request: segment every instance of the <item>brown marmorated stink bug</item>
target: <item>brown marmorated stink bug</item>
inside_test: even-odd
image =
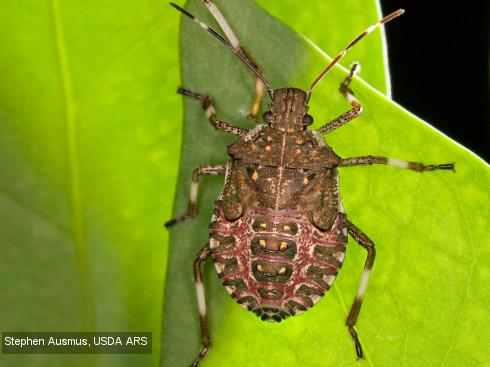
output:
[[[313,119],[308,113],[308,103],[313,89],[341,58],[357,43],[375,29],[402,14],[403,10],[397,10],[368,28],[347,45],[318,76],[307,90],[290,87],[273,89],[256,63],[240,44],[233,31],[212,0],[202,0],[226,35],[223,36],[176,4],[171,5],[198,24],[237,55],[256,78],[256,98],[251,111],[252,118],[257,117],[261,99],[266,89],[271,99],[270,110],[262,115],[266,123],[249,130],[233,126],[228,122],[217,120],[211,97],[181,88],[177,91],[200,102],[210,123],[215,129],[235,135],[239,139],[228,147],[229,160],[226,165],[200,166],[193,173],[187,213],[166,223],[166,228],[196,216],[199,176],[225,174],[224,189],[216,201],[215,209],[209,226],[210,238],[194,260],[194,273],[201,328],[202,348],[191,366],[196,366],[204,359],[211,345],[201,267],[205,260],[212,256],[218,276],[227,290],[236,301],[265,321],[279,322],[287,317],[297,315],[311,307],[330,289],[343,262],[348,234],[368,252],[357,294],[345,323],[355,344],[357,357],[362,359],[363,353],[355,327],[375,255],[375,245],[371,239],[347,219],[338,190],[338,167],[381,164],[410,169],[419,172],[441,169],[454,170],[454,163],[429,165],[372,155],[342,159],[324,142],[323,135],[335,130],[361,114],[361,105],[348,85],[360,67],[354,63],[348,76],[340,85],[340,91],[352,106],[350,110],[316,130],[307,130]]]

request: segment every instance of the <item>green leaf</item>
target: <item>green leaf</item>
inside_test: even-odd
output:
[[[4,0],[0,4],[0,262],[1,331],[153,331],[153,355],[101,355],[97,356],[49,355],[1,355],[0,366],[146,366],[158,364],[163,282],[166,263],[166,233],[162,224],[170,214],[177,170],[181,120],[180,99],[174,92],[178,81],[178,17],[168,5],[158,0],[134,1],[116,1]]]
[[[327,141],[343,158],[371,154],[428,163],[456,162],[457,172],[441,171],[420,173],[384,166],[345,168],[341,170],[340,189],[349,218],[372,238],[377,246],[377,257],[357,326],[366,356],[365,361],[356,361],[354,347],[344,322],[358,287],[366,251],[350,239],[344,265],[333,287],[317,305],[302,315],[277,324],[265,323],[236,304],[221,285],[210,261],[204,265],[204,272],[213,345],[202,366],[393,366],[482,366],[490,363],[487,355],[489,326],[487,303],[489,296],[489,254],[484,248],[488,234],[490,171],[486,163],[388,99],[357,77],[351,85],[364,109],[362,116],[327,137]],[[191,262],[207,241],[207,227],[214,203],[223,183],[222,177],[203,177],[200,183],[199,215],[191,221],[172,227],[168,280],[166,288],[162,353],[162,366],[188,365],[200,348],[199,325]],[[261,66],[273,87],[294,86],[306,88],[330,60],[295,33],[265,13],[249,0],[217,2],[243,44]],[[183,19],[181,35],[182,86],[211,95],[216,102],[218,118],[251,128],[254,124],[246,118],[254,93],[254,81],[247,70],[229,51],[187,19]],[[183,152],[174,215],[184,214],[186,208],[192,170],[200,164],[221,164],[227,162],[226,147],[234,138],[212,130],[199,103],[184,98],[185,124]],[[350,107],[338,91],[339,84],[345,77],[347,70],[337,66],[313,91],[310,110],[318,126],[345,112]],[[217,27],[200,1],[192,0],[185,6],[201,19]],[[348,41],[370,24],[362,23],[342,31]],[[350,15],[332,12],[327,18],[335,18],[340,23]],[[335,38],[340,30],[328,28],[324,32]],[[382,55],[374,53],[369,59],[382,63]],[[368,46],[377,41],[372,34],[363,43]],[[322,14],[314,14],[322,21]],[[356,48],[351,56],[356,59]]]

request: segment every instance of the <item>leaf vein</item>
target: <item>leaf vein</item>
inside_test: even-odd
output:
[[[4,188],[0,187],[0,193],[5,199],[13,203],[14,205],[19,207],[24,210],[29,212],[47,224],[52,226],[57,229],[62,233],[66,234],[70,234],[70,229],[66,228],[59,223],[55,221],[45,213],[41,212],[22,200],[11,192]]]
[[[51,3],[56,50],[60,70],[61,80],[61,87],[65,114],[64,118],[66,122],[67,153],[69,177],[70,201],[72,220],[72,234],[74,242],[76,258],[80,268],[81,274],[81,283],[83,295],[86,302],[82,319],[86,327],[93,330],[93,320],[94,310],[91,286],[89,279],[89,266],[86,251],[85,224],[83,218],[83,201],[80,184],[79,159],[78,154],[76,120],[76,113],[73,98],[73,94],[72,83],[70,75],[69,65],[59,0],[52,0]]]
[[[474,268],[476,263],[476,259],[474,251],[474,241],[471,232],[467,229],[470,228],[464,211],[459,198],[459,195],[454,186],[451,184],[451,188],[454,194],[459,212],[460,212],[463,223],[463,228],[465,232],[465,237],[469,239],[469,246],[471,253],[472,257],[472,261],[469,272],[468,279],[465,296],[460,308],[454,328],[454,330],[451,336],[450,342],[443,356],[440,366],[444,365],[449,355],[453,349],[455,343],[456,337],[459,331],[460,323],[461,325],[462,316],[468,300],[470,291]]]
[[[118,65],[123,60],[137,50],[140,45],[142,45],[155,30],[164,16],[162,12],[149,26],[148,26],[136,40],[136,41],[124,49],[119,56],[118,56],[101,72],[99,74],[92,83],[91,83],[82,91],[78,97],[73,99],[76,104],[80,104],[88,97],[93,96],[93,93],[90,93],[90,91],[96,90],[104,81]]]

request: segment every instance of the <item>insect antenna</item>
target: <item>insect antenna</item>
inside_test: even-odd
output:
[[[323,78],[332,68],[336,64],[346,55],[349,50],[370,33],[377,28],[396,18],[404,13],[404,9],[398,9],[380,20],[375,24],[368,27],[365,31],[360,34],[352,41],[348,44],[346,48],[339,53],[331,62],[320,74],[313,82],[307,92],[307,100],[310,97],[312,90]]]
[[[185,15],[198,24],[209,33],[218,40],[231,50],[234,54],[238,56],[241,60],[254,75],[261,80],[263,84],[267,87],[269,95],[272,99],[273,93],[273,89],[253,61],[248,58],[247,55],[242,52],[241,48],[236,48],[224,37],[212,28],[207,24],[201,21],[192,14],[186,10],[174,3],[170,2],[170,5]]]

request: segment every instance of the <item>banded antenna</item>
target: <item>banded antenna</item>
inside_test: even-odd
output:
[[[370,33],[377,28],[383,25],[396,18],[404,13],[404,9],[398,9],[380,20],[375,24],[368,27],[365,31],[360,34],[352,41],[348,44],[346,48],[339,53],[331,62],[319,75],[313,82],[310,87],[307,91],[307,101],[310,96],[313,89],[333,67],[335,65],[346,55],[348,51]]]
[[[244,51],[240,46],[235,47],[224,37],[212,28],[207,24],[201,21],[192,14],[186,10],[174,3],[170,2],[170,5],[188,17],[193,21],[201,26],[205,30],[231,50],[234,54],[238,56],[240,59],[255,76],[262,81],[263,84],[267,87],[269,95],[272,99],[273,94],[273,90],[268,82],[265,77],[257,66]],[[210,8],[211,11],[216,10],[215,6]]]

